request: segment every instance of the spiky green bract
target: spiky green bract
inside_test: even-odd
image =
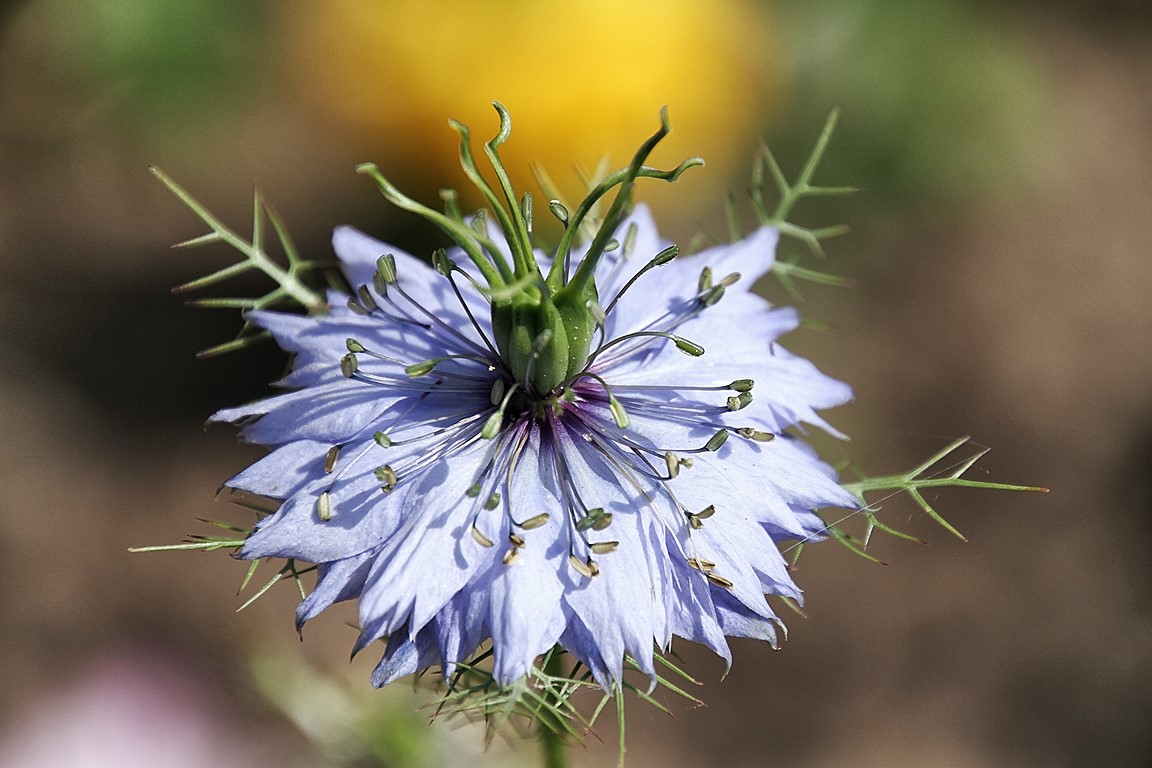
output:
[[[296,305],[313,313],[326,311],[322,297],[306,284],[305,278],[314,271],[333,268],[333,263],[306,260],[301,258],[280,216],[267,202],[258,190],[254,192],[252,234],[250,239],[243,238],[225,225],[160,168],[152,167],[151,172],[211,229],[208,233],[177,244],[174,248],[187,248],[223,242],[245,256],[243,260],[205,276],[176,287],[173,293],[182,293],[212,286],[245,273],[254,271],[262,273],[277,285],[259,298],[226,297],[188,300],[187,305],[202,308],[239,309],[244,312]],[[241,329],[233,340],[216,345],[198,353],[198,357],[209,357],[241,349],[269,336],[246,319]],[[265,228],[270,220],[288,265],[284,268],[271,257],[265,243]]]

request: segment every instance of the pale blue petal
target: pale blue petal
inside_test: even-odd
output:
[[[388,639],[387,647],[381,661],[375,669],[371,678],[372,685],[379,688],[403,677],[407,676],[436,663],[436,646],[430,632],[421,633],[416,639],[409,637],[406,631],[400,631]]]
[[[359,596],[378,550],[370,550],[361,554],[330,563],[322,563],[318,565],[319,576],[315,587],[299,605],[296,612],[296,623],[298,631],[307,622],[332,605]]]
[[[552,647],[564,629],[565,619],[561,606],[566,581],[561,578],[568,570],[563,521],[557,512],[558,502],[552,490],[557,487],[552,464],[542,456],[538,426],[534,425],[532,438],[527,444],[505,501],[515,519],[523,520],[547,510],[552,514],[542,527],[524,532],[525,544],[512,564],[505,567],[490,583],[490,626],[495,650],[494,673],[499,682],[508,683],[526,674],[535,658]]]

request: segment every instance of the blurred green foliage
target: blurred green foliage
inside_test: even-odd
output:
[[[245,100],[251,96],[253,71],[263,59],[262,3],[235,2],[228,0],[44,0],[28,4],[27,11],[47,34],[56,64],[66,70],[81,87],[92,89],[124,110],[125,129],[132,130],[132,123],[159,133],[193,122],[208,123],[245,108]]]

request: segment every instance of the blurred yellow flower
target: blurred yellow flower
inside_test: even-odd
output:
[[[590,171],[608,151],[615,166],[627,162],[638,139],[654,131],[659,107],[668,104],[675,131],[652,162],[673,165],[688,155],[703,155],[711,168],[693,184],[703,194],[728,185],[734,168],[743,169],[780,90],[776,48],[763,4],[742,0],[585,0],[568,4],[535,0],[426,0],[414,3],[382,0],[335,0],[298,5],[290,18],[288,48],[307,94],[325,116],[379,142],[382,162],[399,172],[405,162],[431,184],[454,183],[460,171],[446,162],[458,137],[446,127],[450,116],[472,127],[477,138],[490,138],[498,124],[490,102],[499,99],[516,116],[512,141],[502,150],[515,184],[532,188],[528,162],[541,162],[563,189],[576,191],[571,169],[548,166],[551,157],[571,158]]]

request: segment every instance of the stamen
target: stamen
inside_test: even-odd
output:
[[[702,306],[706,308],[714,305],[720,301],[723,297],[725,292],[725,287],[722,285],[716,285],[699,296],[698,300]]]
[[[324,464],[324,472],[329,475],[334,469],[339,456],[341,445],[333,445],[326,453]]]
[[[327,521],[331,519],[332,513],[332,508],[329,493],[326,491],[321,493],[316,502],[316,510],[318,518],[322,521]]]
[[[736,396],[727,398],[727,408],[731,411],[739,411],[746,407],[752,402],[753,398],[750,392],[745,391]]]
[[[494,546],[494,542],[486,536],[473,524],[469,529],[474,540],[484,548],[490,548]]]
[[[600,384],[608,398],[609,409],[618,428],[626,430],[631,422],[624,407],[615,396],[612,389],[602,377],[596,374],[588,372],[582,372],[574,381],[579,380],[579,378],[589,378],[594,380]]]
[[[708,572],[705,577],[713,584],[730,590],[735,584],[730,580],[714,573]]]
[[[524,530],[532,530],[541,527],[547,522],[550,517],[549,513],[545,512],[532,517],[522,522],[515,524],[520,528]]]
[[[697,357],[702,356],[705,351],[703,347],[689,340],[665,331],[635,331],[615,338],[601,345],[589,356],[588,363],[589,368],[593,362],[602,352],[619,344],[643,337],[665,338],[673,342],[680,351],[690,356]],[[605,367],[622,359],[635,352],[634,349],[609,357],[611,363],[602,361],[601,367]]]
[[[567,227],[569,220],[569,213],[567,208],[559,200],[553,199],[548,202],[549,211],[561,222],[563,226]]]
[[[387,493],[390,493],[398,482],[398,473],[389,465],[382,465],[374,470],[375,475],[382,485],[382,489]]]
[[[357,296],[359,300],[359,304],[370,312],[377,310],[379,308],[367,285],[362,284],[357,289]]]
[[[577,531],[583,532],[588,530],[601,531],[607,528],[611,524],[613,517],[611,513],[607,513],[601,508],[595,508],[587,512],[586,516],[577,522],[576,527]]]
[[[590,558],[587,562],[573,554],[569,558],[570,565],[583,576],[590,578],[594,577],[598,571],[598,567],[594,572],[593,567],[594,563]]]
[[[616,551],[619,545],[619,541],[607,541],[590,544],[590,548],[593,553],[602,555],[611,553]]]
[[[418,378],[428,374],[442,362],[449,360],[464,360],[483,364],[491,371],[495,370],[494,362],[487,358],[475,355],[463,354],[452,354],[433,358],[406,366],[404,371],[409,377]],[[452,373],[442,373],[446,376],[452,376]]]
[[[378,273],[387,285],[396,285],[398,280],[395,257],[390,252],[379,257],[376,264]]]
[[[457,299],[476,332],[492,355],[494,359],[501,360],[500,355],[486,334],[477,321],[471,309],[462,294],[454,278],[449,273],[448,278]],[[466,272],[453,266],[452,272],[458,272],[464,275],[478,292],[480,287],[475,279]]]
[[[624,294],[645,273],[654,268],[668,263],[675,259],[679,254],[679,248],[674,245],[661,251],[631,277],[617,293],[609,304],[605,309],[605,315],[609,315],[616,304]]]
[[[716,510],[714,505],[709,505],[698,513],[689,513],[687,516],[689,524],[693,529],[701,529],[703,526],[703,521],[713,516]]]
[[[726,429],[722,429],[713,435],[704,446],[705,451],[714,452],[718,451],[728,438],[728,432]]]
[[[485,439],[491,439],[498,434],[503,424],[506,409],[512,397],[521,386],[515,383],[504,395],[497,409],[487,419],[481,431],[481,437]],[[497,390],[494,384],[493,393]]]

